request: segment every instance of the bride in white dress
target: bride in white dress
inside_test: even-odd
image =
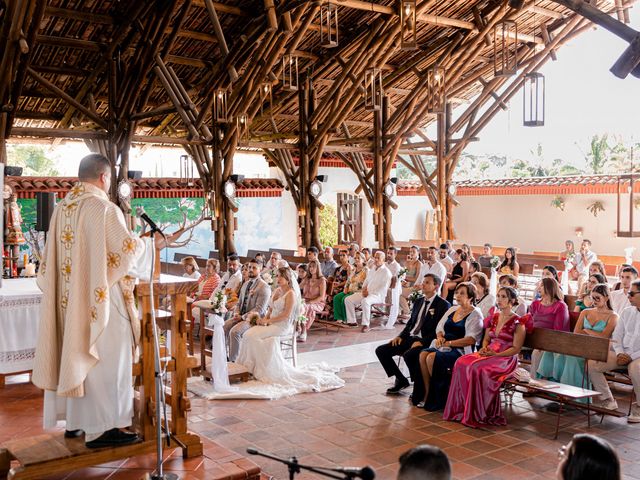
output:
[[[304,392],[332,390],[344,386],[345,382],[335,374],[335,370],[324,363],[294,367],[285,360],[281,351],[279,336],[292,335],[301,307],[301,296],[297,282],[293,278],[290,268],[278,268],[276,280],[278,286],[273,293],[270,302],[270,307],[265,317],[258,320],[257,325],[248,329],[242,337],[239,354],[236,362],[246,367],[256,380],[240,385],[237,390],[218,394],[209,398],[278,398]]]

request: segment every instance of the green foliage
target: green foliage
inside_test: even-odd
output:
[[[203,205],[203,198],[191,198],[187,199],[171,198],[162,199],[160,198],[149,198],[147,199],[133,199],[131,203],[133,208],[138,206],[142,206],[147,214],[159,224],[180,224],[183,220],[183,212],[187,213],[187,219],[191,221],[198,219],[202,211]]]
[[[338,243],[338,230],[337,213],[335,207],[329,204],[325,204],[323,209],[319,212],[319,238],[322,245],[323,246],[329,245],[332,246]]]
[[[27,145],[18,145],[16,146],[9,146],[7,150],[8,161],[8,165],[23,167],[23,175],[28,176],[56,176],[60,174],[56,167],[55,160],[48,157],[44,147]]]
[[[37,219],[37,215],[36,211],[37,205],[36,199],[17,199],[18,204],[21,209],[21,214],[23,221],[23,230],[26,230],[27,226],[35,225]]]

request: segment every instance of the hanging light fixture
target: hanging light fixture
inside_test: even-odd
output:
[[[248,122],[249,124],[248,116],[245,112],[237,117],[238,141],[244,141],[249,142],[249,129]]]
[[[321,20],[320,32],[321,34],[321,46],[328,48],[333,48],[338,46],[338,6],[330,2],[322,4],[320,12]]]
[[[217,123],[224,123],[228,121],[227,112],[227,89],[217,89],[214,93],[214,118]]]
[[[180,173],[180,183],[187,186],[194,186],[194,167],[192,159],[189,155],[181,155],[180,158],[179,175]]]
[[[430,113],[443,113],[445,106],[445,71],[443,67],[435,66],[427,69],[427,111]]]
[[[272,105],[272,83],[266,82],[261,85],[260,92],[260,105],[261,115],[263,115],[265,109],[271,109]]]
[[[517,45],[517,24],[513,21],[505,20],[498,23],[494,26],[494,40],[493,44],[494,52],[494,76],[510,76],[515,74],[518,66]]]
[[[292,54],[288,54],[283,56],[282,75],[282,84],[284,89],[290,91],[298,91],[298,57]]]
[[[382,105],[383,91],[381,70],[377,68],[370,68],[365,71],[365,110],[372,111],[377,111],[381,109]]]
[[[544,126],[545,116],[545,78],[541,73],[535,72],[525,74],[523,85],[523,125],[532,127],[537,126]]]
[[[416,0],[401,0],[400,5],[400,21],[401,29],[400,33],[401,37],[401,49],[406,50],[412,50],[417,48]]]

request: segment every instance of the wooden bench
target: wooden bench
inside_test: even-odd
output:
[[[524,347],[548,352],[581,357],[586,360],[603,361],[607,360],[609,349],[609,339],[580,334],[544,329],[535,329],[532,334],[526,336]],[[557,413],[556,429],[554,439],[558,436],[560,418],[566,405],[570,405],[582,409],[586,409],[589,427],[592,412],[621,417],[625,415],[621,412],[608,410],[595,406],[590,403],[581,403],[577,400],[587,399],[598,396],[600,392],[556,382],[537,380],[539,386],[533,385],[510,378],[504,381],[503,389],[506,401],[510,402],[518,387],[522,388],[538,397],[558,402],[560,406]],[[588,381],[588,362],[585,360],[584,381]]]

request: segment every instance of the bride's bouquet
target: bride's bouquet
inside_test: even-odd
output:
[[[260,315],[256,312],[250,312],[246,315],[245,320],[248,321],[251,326],[255,326],[258,325],[258,320],[260,319]]]
[[[490,261],[490,265],[491,269],[495,270],[500,266],[501,262],[500,258],[497,256],[493,256]]]

